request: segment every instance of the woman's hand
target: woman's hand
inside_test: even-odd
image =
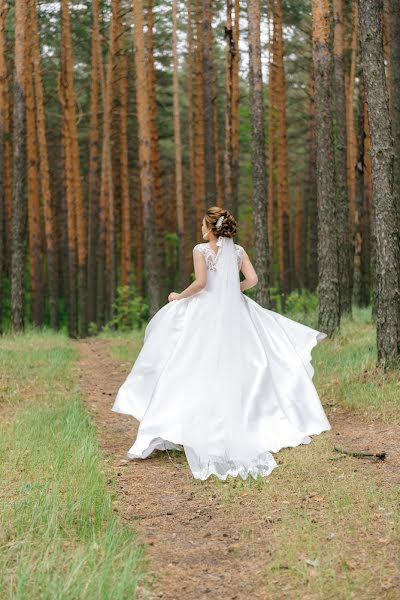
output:
[[[180,298],[180,294],[175,292],[171,292],[168,297],[168,301],[170,302],[174,300],[179,300]]]

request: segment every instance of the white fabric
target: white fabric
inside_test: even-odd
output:
[[[312,380],[311,349],[327,335],[264,308],[240,291],[239,269],[243,256],[243,249],[230,238],[218,237],[219,250],[215,255],[208,242],[194,247],[204,255],[208,271],[206,288],[191,297],[166,303],[152,318],[145,329],[144,344],[126,380],[120,388],[112,410],[134,416],[140,423],[135,443],[128,452],[128,458],[146,458],[155,449],[183,448],[194,477],[203,481],[213,474],[223,480],[229,475],[245,478],[269,475],[278,466],[271,452],[311,442],[310,436],[331,429]]]

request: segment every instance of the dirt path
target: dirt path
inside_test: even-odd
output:
[[[85,340],[77,342],[82,357],[78,367],[81,387],[98,428],[102,446],[116,474],[119,493],[115,508],[126,522],[135,526],[139,533],[140,541],[147,545],[150,572],[154,574],[154,583],[151,597],[172,600],[199,600],[204,598],[230,600],[267,599],[264,565],[268,559],[267,536],[272,523],[267,522],[258,509],[256,496],[243,494],[237,498],[238,510],[228,511],[219,501],[212,481],[201,482],[193,479],[183,454],[170,456],[166,452],[156,451],[146,460],[127,461],[126,452],[135,439],[137,424],[133,417],[112,413],[111,408],[117,391],[130,369],[109,356],[107,340]],[[369,426],[342,409],[326,412],[333,428],[329,433],[336,444],[347,448],[365,450],[386,450],[388,457],[385,462],[368,463],[371,474],[400,482],[400,459],[398,447],[400,427]],[[243,531],[250,528],[252,536],[243,537]]]

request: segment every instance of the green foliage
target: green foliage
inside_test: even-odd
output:
[[[114,310],[114,317],[102,328],[105,332],[113,330],[124,331],[129,331],[135,329],[140,330],[147,321],[149,317],[149,307],[147,302],[142,296],[138,295],[135,286],[121,286],[117,288],[117,297],[113,306]],[[90,333],[96,333],[94,324],[90,324]]]

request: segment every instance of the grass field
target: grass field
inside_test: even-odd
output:
[[[114,599],[133,598],[138,585],[144,586],[143,548],[136,542],[135,532],[123,525],[113,512],[112,501],[115,492],[108,482],[106,463],[99,449],[95,431],[81,397],[77,394],[72,367],[78,356],[65,336],[48,332],[40,333],[32,331],[23,335],[9,336],[1,340],[0,361],[1,384],[0,455],[1,496],[0,501],[0,598],[20,599]]]

